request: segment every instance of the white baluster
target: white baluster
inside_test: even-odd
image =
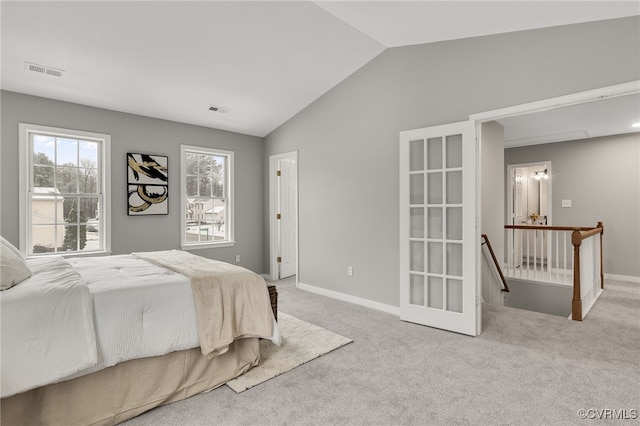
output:
[[[529,271],[530,267],[529,262],[529,247],[531,247],[531,230],[529,229],[527,229],[527,279],[529,276]]]
[[[559,263],[560,253],[558,245],[558,235],[560,231],[559,231],[555,233],[556,237],[556,280],[559,280],[560,278],[560,265]]]
[[[567,237],[568,231],[564,231],[563,234],[564,238],[563,247],[563,258],[564,282],[567,282]],[[573,252],[573,251],[574,250],[570,251]]]

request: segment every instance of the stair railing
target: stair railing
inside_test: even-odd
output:
[[[597,227],[589,230],[583,230],[575,229],[572,233],[572,243],[574,248],[573,279],[572,319],[582,321],[584,317],[592,307],[604,287],[603,256],[603,252],[602,248],[604,228],[602,222],[598,222]],[[599,235],[599,245],[594,240],[596,235]]]
[[[486,244],[492,258],[493,262],[500,277],[502,283],[501,292],[510,292],[510,290],[505,277],[497,259],[488,237],[487,234],[481,234],[481,236],[484,241],[481,245]]]
[[[573,285],[572,319],[581,321],[595,302],[604,286],[603,259],[603,252],[602,248],[604,228],[602,222],[598,222],[597,227],[574,227],[531,225],[505,225],[507,257],[506,275],[513,278],[545,282]],[[600,235],[599,244],[593,237]]]

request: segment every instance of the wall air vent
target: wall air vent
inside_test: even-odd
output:
[[[25,70],[33,72],[48,75],[60,78],[64,76],[64,70],[61,70],[45,66],[27,62],[25,62]]]
[[[219,113],[226,113],[230,111],[230,109],[225,107],[213,105],[212,104],[209,108],[209,111],[211,111]]]

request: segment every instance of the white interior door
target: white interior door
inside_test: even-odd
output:
[[[296,256],[296,248],[297,230],[296,221],[297,173],[295,157],[278,159],[278,169],[280,172],[278,178],[278,207],[279,217],[278,222],[279,270],[279,278],[282,279],[296,274],[297,261]]]
[[[480,243],[477,213],[477,153],[475,124],[471,121],[400,132],[400,319],[408,321],[470,335],[480,334],[480,286],[477,279],[478,258]]]

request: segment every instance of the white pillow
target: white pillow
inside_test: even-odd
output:
[[[17,248],[2,236],[0,234],[0,245],[5,246],[14,253],[20,258],[24,260],[25,259],[23,255],[19,250],[18,248]]]
[[[0,291],[6,290],[23,281],[31,276],[31,272],[27,266],[25,260],[19,256],[9,247],[4,244],[0,244]]]

